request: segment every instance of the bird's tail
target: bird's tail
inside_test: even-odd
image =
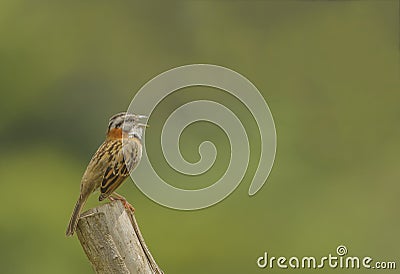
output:
[[[80,213],[82,209],[85,204],[87,199],[83,198],[81,194],[75,206],[68,226],[66,232],[66,236],[72,236],[74,233],[76,229],[77,225],[80,215]]]

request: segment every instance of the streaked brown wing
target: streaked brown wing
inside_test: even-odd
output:
[[[108,176],[104,177],[101,188],[101,194],[99,198],[100,201],[106,198],[116,190],[128,176],[130,174],[125,175],[117,174],[113,174],[112,169],[105,171],[108,172]]]
[[[122,149],[118,149],[117,153],[114,154],[112,159],[104,174],[103,180],[101,184],[101,194],[98,200],[102,200],[106,198],[116,190],[129,175],[129,170],[126,165],[124,159],[124,154]],[[137,154],[137,144],[132,142],[124,146],[128,163],[137,162],[136,158]]]
[[[105,172],[108,166],[108,160],[109,156],[108,156],[110,149],[114,144],[110,142],[104,142],[98,149],[92,158],[88,165],[82,178],[81,185],[81,195],[86,196],[93,192],[99,188],[103,179]]]

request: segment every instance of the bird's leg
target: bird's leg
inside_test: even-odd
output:
[[[119,200],[123,202],[124,207],[129,210],[133,213],[135,212],[135,208],[122,196],[114,192],[107,198],[111,201]]]

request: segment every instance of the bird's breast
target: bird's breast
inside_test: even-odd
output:
[[[124,139],[123,146],[123,152],[125,160],[125,164],[126,164],[129,171],[129,172],[133,170],[136,166],[140,160],[142,156],[142,146],[141,142],[138,138],[134,137],[130,138],[127,138],[126,141]]]

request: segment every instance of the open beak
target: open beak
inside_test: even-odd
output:
[[[136,115],[137,119],[145,119],[149,117],[145,115],[137,115],[137,117]],[[138,123],[137,125],[144,128],[148,127],[150,126],[144,123]]]

